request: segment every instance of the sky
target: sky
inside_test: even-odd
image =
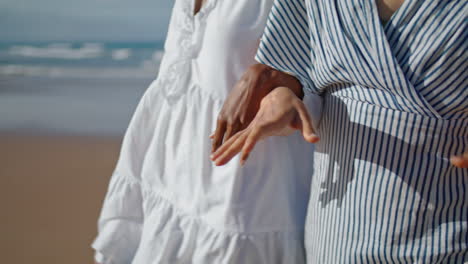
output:
[[[174,0],[0,0],[0,42],[69,41],[109,41],[134,42],[157,41],[164,40],[171,11]]]

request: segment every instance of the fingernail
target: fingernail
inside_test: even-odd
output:
[[[311,143],[315,143],[319,141],[321,139],[315,134],[309,134],[309,139],[306,141],[310,141]]]
[[[241,157],[241,162],[240,160],[241,163],[241,167],[242,165],[243,167],[246,162],[249,156],[249,154],[244,155],[246,156]]]

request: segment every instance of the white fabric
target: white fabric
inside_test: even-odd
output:
[[[216,118],[229,91],[248,66],[255,63],[254,57],[272,4],[271,0],[209,0],[197,15],[193,16],[193,0],[176,0],[165,48],[166,52],[158,78],[147,90],[136,111],[124,139],[120,158],[110,184],[99,222],[99,234],[93,245],[102,264],[138,263],[147,264],[154,263],[245,264],[304,263],[303,232],[312,168],[312,145],[304,142],[299,133],[286,137],[271,138],[259,143],[244,167],[240,166],[238,156],[224,167],[215,167],[209,159],[211,147],[210,134],[215,130]]]

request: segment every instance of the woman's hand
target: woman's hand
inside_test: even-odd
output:
[[[451,159],[451,163],[455,166],[459,168],[468,168],[468,151],[463,154],[459,156],[453,156]]]
[[[285,86],[291,89],[298,96],[303,97],[302,87],[299,81],[294,77],[285,73],[276,70],[268,66],[261,64],[256,64],[249,67],[242,77],[237,83],[227,98],[218,117],[216,130],[211,137],[212,141],[212,152],[214,152],[225,142],[239,131],[244,129],[248,126],[259,110],[260,104],[263,98],[275,88],[281,86]]]
[[[282,135],[287,135],[293,132],[294,129],[301,130],[305,140],[311,143],[316,143],[320,139],[315,134],[310,117],[304,104],[288,87],[278,87],[265,97],[261,102],[260,108],[258,113],[247,128],[239,132],[232,137],[221,146],[211,157],[217,166],[224,165],[234,157],[237,153],[242,152],[241,161],[243,165],[257,142],[269,136]]]

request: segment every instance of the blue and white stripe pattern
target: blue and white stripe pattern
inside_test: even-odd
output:
[[[257,55],[257,61],[296,76],[308,91],[322,96],[324,104],[321,121],[316,128],[321,140],[316,146],[315,165],[306,228],[307,263],[468,263],[468,170],[456,168],[449,163],[450,156],[468,151],[468,91],[467,28],[468,0],[407,0],[385,25],[381,24],[375,0],[276,0]]]

